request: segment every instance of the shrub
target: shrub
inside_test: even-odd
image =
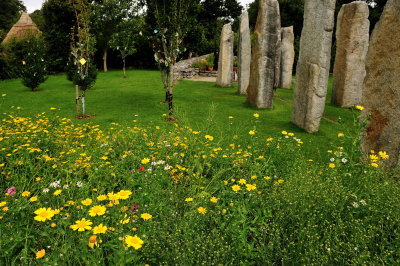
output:
[[[27,47],[26,51],[23,57],[22,66],[22,83],[27,87],[34,91],[39,85],[47,80],[47,76],[45,56],[45,50],[42,38],[33,36],[25,38],[24,42]]]

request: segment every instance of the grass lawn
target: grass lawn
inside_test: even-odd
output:
[[[357,130],[352,125],[358,112],[335,107],[330,104],[331,84],[330,79],[326,108],[320,131],[314,134],[308,134],[290,122],[292,107],[292,90],[278,89],[274,101],[274,108],[270,110],[259,110],[244,104],[245,96],[236,95],[236,85],[232,88],[220,88],[209,82],[195,82],[183,80],[175,87],[174,96],[176,116],[181,123],[213,135],[219,136],[227,142],[237,139],[248,139],[248,134],[250,130],[256,129],[257,135],[265,138],[279,134],[283,130],[293,132],[306,143],[311,143],[306,147],[313,147],[305,150],[316,158],[320,158],[320,152],[325,152],[336,144],[338,132],[342,132],[353,137]],[[167,106],[158,104],[165,98],[159,72],[144,70],[128,71],[128,78],[123,80],[121,71],[111,71],[107,73],[100,73],[93,89],[88,91],[86,99],[87,107],[87,113],[97,117],[83,121],[99,125],[103,128],[108,128],[113,122],[125,125],[132,125],[135,121],[145,124],[163,122],[163,114],[167,113]],[[18,111],[24,115],[32,115],[43,112],[50,113],[50,107],[55,107],[59,109],[55,113],[61,117],[73,118],[75,114],[75,91],[71,82],[67,81],[65,76],[50,76],[46,83],[42,84],[37,92],[32,92],[23,86],[19,80],[0,81],[0,94],[6,93],[7,97],[3,97],[0,101],[3,112],[7,112],[11,106],[23,108]],[[255,112],[261,114],[256,123],[252,116]],[[344,123],[339,124],[339,119]]]

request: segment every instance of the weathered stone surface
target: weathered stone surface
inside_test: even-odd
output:
[[[223,25],[221,34],[220,47],[219,55],[218,68],[217,85],[223,87],[228,87],[232,86],[233,78],[233,60],[234,56],[233,52],[234,42],[234,35],[232,31],[230,23]]]
[[[250,75],[251,51],[251,40],[250,36],[249,21],[248,14],[249,13],[245,12],[241,15],[240,20],[239,38],[238,57],[238,94],[246,94],[249,83]]]
[[[362,149],[366,155],[370,150],[381,151],[386,151],[389,155],[388,165],[400,167],[400,71],[400,0],[388,0],[380,19],[376,25],[371,36],[369,50],[367,54],[366,65],[366,77],[364,81],[362,104],[365,108],[363,112],[364,117],[369,113],[371,117],[366,126],[365,136],[362,139]]]
[[[349,4],[343,5],[339,13],[337,21],[336,38],[336,53],[333,76],[333,92],[331,100],[332,104],[342,107],[352,107],[361,104],[363,82],[366,74],[365,67],[365,59],[367,54],[369,43],[369,29],[370,23],[368,19],[369,13],[368,4],[363,1],[356,1]]]
[[[324,110],[327,91],[330,63],[332,37],[332,33],[334,24],[334,13],[336,0],[305,0],[305,6],[304,23],[300,43],[300,53],[296,71],[297,79],[297,85],[295,89],[294,94],[292,117],[292,122],[308,132],[318,132],[320,123]]]
[[[250,79],[249,85],[247,91],[248,96],[246,103],[259,108],[272,108],[274,91],[279,86],[281,49],[281,29],[279,5],[278,0],[260,0],[257,20],[255,28],[253,45],[252,50],[252,55]]]
[[[281,33],[281,43],[282,41],[281,47],[282,51],[281,62],[281,66],[280,83],[279,87],[282,88],[290,89],[292,82],[293,66],[295,57],[294,42],[294,37],[293,26],[287,27],[282,28]]]

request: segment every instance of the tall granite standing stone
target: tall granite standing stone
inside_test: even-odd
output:
[[[232,86],[233,78],[233,64],[234,56],[233,52],[234,46],[234,35],[230,23],[223,25],[221,34],[220,45],[219,57],[218,66],[217,85],[223,87],[228,87]]]
[[[249,13],[245,12],[241,15],[240,20],[239,38],[238,42],[239,44],[238,51],[238,92],[240,94],[246,94],[249,83],[250,75],[251,51],[251,40],[250,36],[249,21],[248,14]]]
[[[369,29],[370,23],[368,19],[369,13],[368,3],[362,1],[357,1],[343,5],[339,13],[337,21],[336,38],[337,46],[336,51],[336,55],[333,74],[333,92],[331,100],[332,104],[342,107],[352,107],[361,104],[363,82],[366,74],[365,67],[365,61],[369,44]]]
[[[279,86],[281,49],[281,26],[280,19],[279,4],[277,0],[260,0],[257,20],[255,28],[252,55],[250,79],[249,85],[247,91],[248,96],[246,103],[259,108],[272,108],[274,91]]]
[[[366,77],[364,81],[362,104],[365,108],[363,112],[364,117],[368,114],[372,115],[366,125],[366,130],[362,140],[362,148],[365,154],[368,154],[371,150],[388,152],[389,156],[388,165],[400,167],[400,80],[400,0],[388,0],[380,19],[376,25],[371,36],[369,48],[366,61]]]
[[[293,26],[289,26],[291,27],[286,27],[282,28],[281,36],[282,42],[281,70],[280,79],[280,83],[279,87],[282,88],[290,89],[292,82],[293,66],[295,57],[294,42],[294,37]]]
[[[300,51],[296,74],[297,76],[297,85],[295,89],[294,94],[292,117],[292,122],[310,133],[319,131],[320,121],[324,111],[327,89],[330,65],[332,35],[334,24],[334,15],[336,0],[305,0],[304,17],[304,23],[300,43]]]

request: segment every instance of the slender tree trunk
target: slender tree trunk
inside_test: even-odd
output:
[[[127,59],[123,58],[123,68],[124,78],[128,77],[126,75],[126,60]]]
[[[79,98],[79,87],[77,84],[75,87],[76,104],[76,115],[79,116],[80,114]]]
[[[174,80],[174,76],[173,65],[170,65],[168,71],[168,89],[167,87],[168,95],[168,99],[169,113],[169,117],[170,119],[174,119],[173,114],[174,109],[173,108],[173,92]]]
[[[107,46],[105,49],[104,47],[103,54],[103,64],[104,72],[107,72],[108,71],[107,64],[107,49],[108,51]]]
[[[82,112],[82,117],[84,118],[86,114],[85,98],[85,91],[83,91],[81,96]]]

